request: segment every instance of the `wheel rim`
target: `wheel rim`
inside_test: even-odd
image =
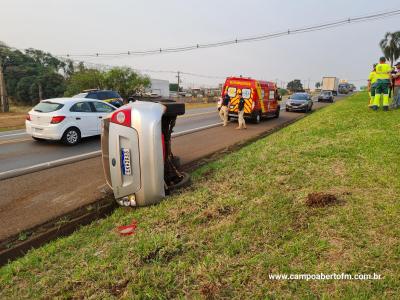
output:
[[[256,121],[258,122],[256,123],[259,123],[261,118],[260,119],[260,114],[258,114],[257,117]]]
[[[68,143],[73,144],[77,142],[78,138],[78,133],[75,131],[71,130],[70,132],[69,130],[66,136],[66,139]]]

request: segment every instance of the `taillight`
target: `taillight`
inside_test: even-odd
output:
[[[163,133],[162,134],[162,142],[163,156],[164,162],[166,158],[166,152],[165,137]]]
[[[26,115],[26,120],[31,121],[31,118],[29,114]]]
[[[50,123],[53,124],[58,124],[64,120],[65,118],[65,116],[56,116],[52,117],[52,118]]]
[[[117,124],[124,126],[130,127],[131,125],[131,108],[129,107],[125,107],[125,108],[117,110],[112,114],[111,118],[111,122]]]

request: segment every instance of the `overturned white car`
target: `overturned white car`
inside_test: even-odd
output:
[[[189,178],[188,174],[179,171],[178,159],[173,156],[171,149],[171,137],[177,116],[186,113],[184,104],[166,100],[161,100],[156,102],[148,101],[134,101],[118,109],[103,121],[101,142],[102,146],[102,154],[104,171],[107,182],[113,190],[115,198],[121,205],[130,206],[144,206],[158,203],[171,190],[188,182]]]

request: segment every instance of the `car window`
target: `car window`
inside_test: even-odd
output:
[[[89,102],[79,102],[75,104],[70,108],[71,113],[72,112],[92,112],[92,110],[90,106]]]
[[[97,99],[100,100],[104,100],[109,99],[108,94],[107,92],[98,92],[97,95]]]
[[[88,93],[84,92],[86,93],[81,93],[73,96],[73,98],[86,98],[88,95]]]
[[[98,92],[91,92],[84,98],[95,99],[99,99],[98,96]]]
[[[234,87],[229,87],[228,90],[228,94],[230,98],[232,98],[236,96],[237,89]]]
[[[114,111],[115,109],[108,105],[104,103],[98,102],[92,102],[97,112],[106,113],[108,113]]]
[[[120,98],[120,96],[117,92],[113,91],[108,91],[107,94],[109,99],[112,98]]]
[[[245,100],[250,98],[251,96],[251,89],[242,89],[242,96]]]
[[[47,113],[49,112],[53,112],[59,110],[64,106],[63,104],[51,102],[45,101],[46,102],[41,102],[34,107],[34,111],[39,112]]]
[[[291,98],[294,100],[306,100],[308,99],[308,95],[306,94],[293,94],[293,96]]]

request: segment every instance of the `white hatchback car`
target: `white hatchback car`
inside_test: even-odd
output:
[[[78,98],[56,98],[42,101],[33,108],[28,114],[26,118],[26,131],[36,140],[61,140],[68,145],[74,145],[80,142],[81,138],[97,135],[101,134],[101,121],[117,108],[105,102],[92,99]]]

